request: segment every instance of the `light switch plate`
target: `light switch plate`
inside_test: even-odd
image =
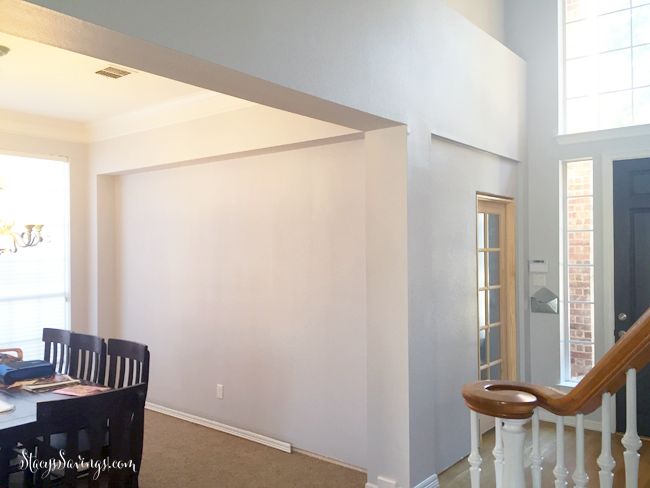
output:
[[[529,260],[529,271],[532,273],[547,273],[548,271],[548,264],[546,260],[540,259]]]

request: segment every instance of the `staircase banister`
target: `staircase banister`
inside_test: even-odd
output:
[[[490,416],[507,419],[521,419],[531,417],[535,408],[540,407],[559,416],[572,416],[578,414],[589,414],[600,406],[603,393],[616,394],[626,383],[626,372],[630,369],[640,370],[650,362],[650,307],[635,323],[623,337],[611,348],[582,380],[570,391],[566,393],[551,387],[511,381],[482,381],[464,385],[462,392],[466,405],[473,411]]]

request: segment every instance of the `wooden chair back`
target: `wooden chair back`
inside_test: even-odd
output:
[[[70,366],[70,340],[71,332],[67,330],[51,328],[44,328],[42,338],[44,345],[44,360],[53,364],[57,372],[61,374],[68,374]]]
[[[150,353],[146,345],[130,341],[118,339],[108,339],[108,377],[107,386],[114,388],[121,388],[140,383],[148,384],[149,378],[149,371]]]
[[[60,446],[52,446],[51,439],[59,434],[65,434],[65,459],[76,461],[81,454],[85,459],[99,462],[107,458],[111,462],[125,462],[129,467],[122,469],[111,469],[103,472],[94,480],[96,469],[91,468],[83,482],[79,478],[80,473],[75,465],[66,466],[63,472],[63,480],[55,480],[53,476],[43,477],[43,473],[37,473],[36,480],[43,488],[47,488],[56,481],[70,487],[83,486],[94,487],[105,486],[108,480],[108,487],[132,488],[138,486],[138,477],[142,456],[144,416],[146,385],[141,384],[84,397],[43,402],[37,403],[37,420],[39,427],[39,432],[43,434],[43,441],[39,443],[39,461],[58,460],[60,455]],[[79,441],[81,435],[87,437],[90,449],[80,454]],[[108,444],[105,438],[108,427]]]
[[[76,333],[71,333],[70,342],[71,355],[69,373],[73,377],[95,383],[104,383],[106,358],[106,344],[103,338],[92,335]]]

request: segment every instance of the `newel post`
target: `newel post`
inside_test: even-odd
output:
[[[526,436],[525,426],[531,418],[526,419],[504,419],[502,432],[504,451],[503,482],[504,488],[509,488],[522,487],[526,486],[525,477],[524,454],[524,447]]]

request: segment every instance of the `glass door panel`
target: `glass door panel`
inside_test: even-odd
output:
[[[499,209],[486,208],[484,212],[479,210],[477,217],[477,272],[479,348],[479,377],[483,379],[498,380],[503,379],[504,368],[503,367],[504,359],[502,355],[504,336],[502,332],[502,284],[501,280],[504,275],[501,243],[503,242],[502,230],[504,226],[502,222],[503,214]]]

